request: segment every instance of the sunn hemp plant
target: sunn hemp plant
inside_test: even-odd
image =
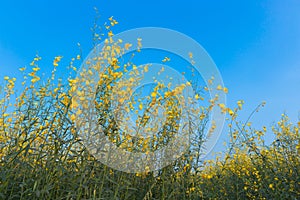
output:
[[[123,40],[114,41],[112,29],[118,23],[112,16],[103,27],[102,32],[97,32],[98,24],[93,28],[95,47],[98,41],[105,41],[105,46],[98,55],[84,64],[89,66],[89,70],[81,71],[79,76],[74,76],[78,71],[76,64],[83,62],[80,54],[72,58],[68,69],[70,73],[67,83],[56,77],[57,68],[61,67],[62,56],[55,57],[53,61],[53,69],[50,77],[41,77],[39,62],[42,58],[38,54],[28,67],[19,68],[24,76],[21,92],[16,92],[15,88],[16,78],[4,76],[4,84],[1,88],[0,112],[0,199],[201,199],[300,199],[300,122],[293,126],[286,115],[282,115],[280,121],[272,127],[259,130],[252,128],[250,121],[239,122],[238,114],[244,104],[242,100],[237,102],[237,107],[232,109],[218,102],[218,96],[206,99],[208,87],[194,86],[193,79],[177,86],[173,86],[157,81],[148,96],[141,98],[133,89],[143,77],[151,69],[152,65],[137,66],[130,60],[118,56],[125,50],[135,45],[142,48],[142,38],[137,38],[137,44],[130,44]],[[189,134],[190,142],[188,150],[173,163],[154,172],[145,166],[145,171],[140,173],[128,173],[119,171],[102,164],[84,144],[76,126],[76,121],[87,117],[81,108],[89,105],[85,102],[90,96],[84,92],[96,87],[96,94],[93,102],[97,112],[97,123],[111,143],[130,152],[141,152],[147,154],[160,148],[169,143],[172,138],[177,137],[180,118],[185,108],[178,106],[183,91],[192,85],[197,92],[189,100],[188,105],[207,105],[188,109],[188,116],[193,116],[186,125]],[[230,141],[227,145],[227,149],[212,160],[200,159],[209,133],[215,130],[213,122],[208,130],[210,112],[214,106],[219,106],[222,112],[227,114],[228,134]],[[136,117],[134,130],[130,126],[119,127],[118,120],[128,120],[128,113],[133,113]],[[267,129],[275,135],[274,143],[267,145],[264,140]],[[164,125],[160,128],[156,126],[160,119],[160,107],[164,108]],[[156,132],[148,137],[139,137],[141,132]],[[93,82],[89,77],[97,74],[99,82]],[[219,86],[215,89],[228,93],[228,88]],[[84,82],[85,91],[78,87],[78,82]],[[170,58],[163,57],[162,63],[170,62]],[[130,78],[121,78],[130,71]],[[255,111],[264,106],[263,102]],[[160,68],[161,74],[165,68]],[[212,77],[208,84],[214,81]],[[117,115],[113,110],[118,110]]]

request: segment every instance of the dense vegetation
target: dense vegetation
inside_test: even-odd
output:
[[[72,71],[67,84],[54,76],[62,57],[56,57],[53,62],[52,76],[47,78],[39,76],[39,62],[42,57],[36,56],[30,65],[29,69],[21,68],[24,77],[23,88],[22,92],[15,95],[15,78],[5,77],[5,83],[1,90],[0,109],[0,199],[179,199],[300,199],[300,122],[294,126],[289,121],[287,116],[282,115],[281,120],[269,130],[265,127],[260,130],[255,130],[248,121],[244,123],[238,122],[238,112],[242,109],[243,101],[237,101],[237,107],[233,109],[227,108],[222,104],[218,104],[217,98],[209,101],[208,105],[192,112],[200,122],[188,124],[193,138],[188,151],[170,165],[154,172],[146,170],[140,173],[128,173],[115,170],[103,164],[87,150],[76,128],[76,121],[82,114],[81,107],[86,99],[87,95],[83,94],[76,83],[83,80],[73,76],[78,70],[74,65],[82,60],[79,55],[72,60],[68,69]],[[109,140],[128,151],[135,152],[147,152],[156,150],[167,144],[178,130],[178,119],[181,113],[178,105],[176,96],[180,94],[184,88],[190,86],[190,81],[173,89],[159,82],[148,98],[141,100],[134,100],[124,107],[124,112],[136,112],[145,111],[137,120],[137,126],[147,127],[147,119],[151,117],[149,113],[150,108],[157,104],[166,106],[166,124],[160,132],[150,138],[136,140],[125,132],[120,132],[111,114],[113,95],[118,95],[119,102],[123,103],[128,93],[123,93],[116,83],[123,75],[127,68],[135,70],[136,66],[131,62],[122,63],[118,58],[118,54],[132,45],[118,41],[113,41],[111,28],[106,25],[108,36],[106,46],[99,55],[102,62],[87,62],[94,70],[82,72],[86,87],[90,85],[86,75],[93,75],[107,62],[109,67],[100,72],[95,105],[99,114],[99,123]],[[210,110],[217,105],[222,111],[228,115],[228,134],[230,141],[227,145],[227,150],[223,152],[213,160],[205,160],[201,159],[203,144],[209,135],[205,135],[205,131],[214,131],[214,126],[210,130],[206,129],[209,119]],[[267,146],[264,141],[264,136],[267,132],[275,136],[274,142]],[[192,100],[196,102],[205,101],[199,91]],[[136,73],[133,80],[127,83],[126,88],[131,88],[140,74]],[[111,17],[109,26],[113,26],[118,23]],[[146,73],[151,66],[145,66],[142,73]],[[103,35],[95,33],[96,41]],[[227,88],[216,88],[227,93]],[[113,94],[115,87],[120,94]]]

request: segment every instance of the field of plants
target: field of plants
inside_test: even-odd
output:
[[[198,92],[192,100],[197,103],[206,101],[210,104],[191,111],[196,120],[191,121],[188,125],[192,140],[188,151],[169,165],[156,171],[146,170],[140,173],[128,173],[116,170],[101,163],[85,146],[76,126],[77,119],[86,118],[81,109],[89,95],[84,93],[77,83],[84,82],[84,87],[97,86],[97,91],[94,103],[98,114],[98,125],[102,127],[107,138],[119,147],[131,152],[139,152],[148,153],[156,150],[167,144],[176,134],[182,110],[178,108],[178,96],[191,82],[184,84],[172,89],[168,85],[158,82],[146,99],[126,99],[140,76],[152,66],[145,66],[140,73],[132,73],[133,78],[125,81],[120,85],[115,83],[130,69],[134,71],[137,67],[130,60],[125,62],[117,56],[132,45],[120,40],[114,42],[111,27],[118,23],[111,17],[104,33],[94,33],[94,43],[105,40],[105,46],[96,58],[85,63],[92,70],[80,71],[80,77],[76,75],[80,69],[78,65],[83,61],[80,55],[71,59],[68,67],[69,73],[66,77],[55,77],[63,56],[54,57],[52,74],[48,77],[41,76],[39,63],[42,58],[38,54],[27,68],[19,68],[25,80],[17,80],[13,77],[5,76],[0,92],[0,199],[120,199],[141,200],[168,199],[172,200],[199,199],[300,199],[300,122],[292,125],[286,115],[278,116],[279,122],[272,127],[263,127],[259,130],[254,129],[249,121],[241,122],[238,115],[243,106],[243,100],[237,102],[236,108],[228,108],[223,104],[219,104],[217,98],[208,100],[204,96],[207,87],[195,88]],[[207,130],[211,109],[216,106],[227,115],[226,129],[230,140],[225,150],[212,160],[201,160],[205,142],[209,136],[204,133],[214,131],[214,126]],[[136,120],[137,127],[157,133],[149,138],[136,139],[129,134],[130,130],[120,131],[111,111],[113,105],[124,108],[119,117],[125,117],[127,112],[135,112],[138,116]],[[155,127],[147,125],[149,118],[156,118],[155,105],[166,106],[166,125],[158,132]],[[274,134],[274,140],[270,145],[264,142],[266,132]],[[94,83],[87,78],[99,71],[99,81]],[[22,83],[22,90],[15,88],[16,82]],[[227,88],[217,87],[221,91],[227,93]],[[112,104],[116,95],[118,104]],[[264,106],[263,102],[255,111]],[[142,46],[139,39],[137,45]]]

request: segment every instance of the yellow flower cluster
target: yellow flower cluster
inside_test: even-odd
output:
[[[211,87],[196,88],[195,97],[189,97],[188,106],[181,105],[182,96],[186,89],[191,86],[192,80],[178,85],[167,84],[157,81],[146,96],[139,95],[139,91],[135,89],[151,69],[151,65],[140,67],[120,56],[133,45],[120,40],[114,41],[111,28],[118,23],[112,16],[106,26],[108,38],[103,49],[92,58],[84,63],[89,67],[78,71],[78,77],[69,76],[65,85],[61,79],[55,80],[55,72],[63,56],[54,57],[52,76],[45,81],[41,82],[39,62],[42,58],[37,55],[30,64],[31,69],[28,73],[25,66],[19,69],[24,74],[23,89],[14,100],[16,78],[4,77],[4,91],[1,90],[0,109],[0,170],[2,174],[0,178],[0,195],[5,199],[21,198],[26,199],[94,199],[102,198],[109,199],[283,199],[298,199],[300,195],[300,132],[300,121],[296,125],[290,124],[287,116],[283,114],[280,121],[271,128],[264,126],[258,130],[254,129],[250,121],[242,123],[237,120],[238,112],[243,109],[244,100],[236,101],[236,108],[230,108],[219,102],[218,95],[208,100],[204,99]],[[83,122],[90,116],[83,110],[88,108],[90,102],[94,103],[97,113],[97,121],[107,138],[118,147],[122,148],[129,152],[139,152],[147,155],[163,147],[179,135],[179,131],[188,131],[191,142],[188,151],[168,166],[152,173],[147,165],[143,173],[129,174],[119,172],[101,164],[84,146],[78,134],[77,122]],[[205,148],[204,143],[216,128],[217,124],[213,120],[208,131],[207,127],[211,112],[215,106],[223,113],[228,115],[228,122],[229,143],[226,151],[219,154],[213,159],[205,161],[200,159]],[[121,130],[118,121],[129,122],[131,114],[135,116],[135,127],[124,125]],[[273,132],[275,140],[267,146],[263,138]],[[73,64],[82,59],[79,54],[71,60],[71,68],[77,73],[77,68]],[[189,118],[188,124],[179,124],[186,111]],[[214,89],[228,93],[228,89],[219,85]],[[142,48],[142,38],[137,38],[138,49]],[[143,138],[141,133],[155,133]],[[207,83],[210,87],[214,80],[213,76]],[[165,57],[161,62],[168,62],[171,58]],[[189,58],[193,60],[193,54],[189,52]],[[27,75],[30,79],[30,83],[26,84]],[[262,103],[257,110],[266,104]],[[92,80],[95,75],[98,79]],[[166,69],[162,68],[160,74]]]

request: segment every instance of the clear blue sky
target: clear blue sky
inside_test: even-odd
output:
[[[266,0],[260,1],[248,0],[243,1],[235,0],[213,1],[191,0],[182,1],[178,0],[169,1],[163,0],[142,1],[132,0],[40,0],[16,0],[14,1],[1,1],[0,6],[0,79],[6,74],[17,77],[18,68],[28,64],[38,51],[43,58],[45,63],[44,70],[48,70],[54,56],[63,55],[65,59],[69,59],[78,53],[77,42],[81,43],[84,57],[89,53],[91,46],[91,30],[95,14],[93,7],[97,7],[101,15],[100,23],[112,15],[120,22],[114,32],[119,32],[137,27],[154,26],[169,28],[179,31],[193,38],[201,44],[211,56],[217,65],[223,77],[224,83],[229,89],[228,104],[232,106],[239,99],[245,99],[245,107],[241,116],[244,120],[260,102],[266,101],[267,105],[262,111],[255,115],[253,121],[256,126],[270,125],[279,119],[281,113],[286,112],[295,123],[298,119],[300,108],[300,0]]]

